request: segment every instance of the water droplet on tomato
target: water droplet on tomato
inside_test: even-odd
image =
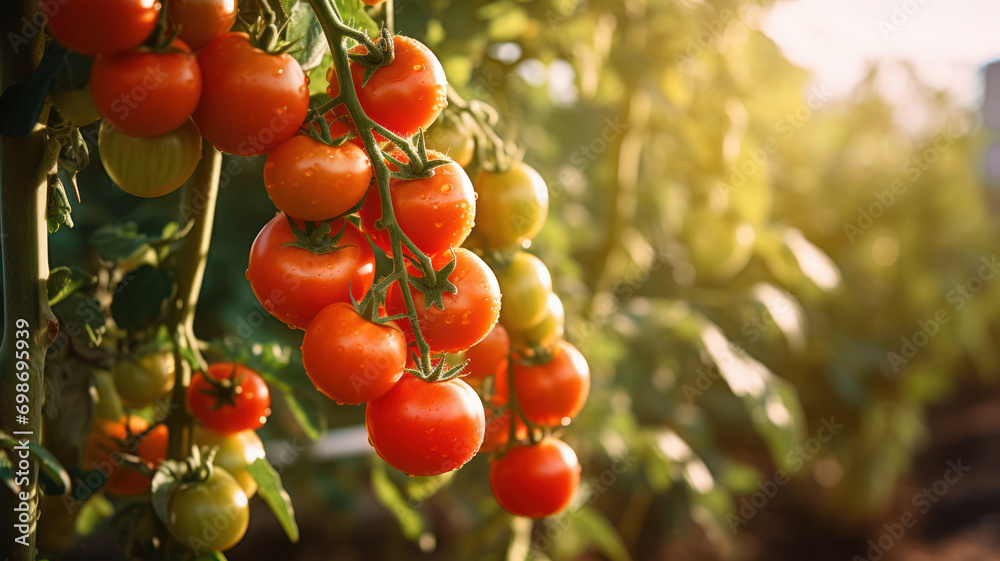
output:
[[[422,71],[424,68],[423,64],[417,64],[413,66],[413,70],[416,72]]]
[[[444,319],[445,323],[449,325],[455,322],[455,316],[452,314],[448,314]]]
[[[276,70],[276,74],[277,76],[281,76],[283,74],[283,70],[284,69],[280,68]]]
[[[461,323],[463,325],[467,325],[470,323],[471,319],[471,311],[467,311],[462,314]]]
[[[446,223],[442,222],[435,222],[434,225],[436,228],[440,228]]]
[[[449,183],[450,184],[445,184],[441,186],[441,193],[446,195],[452,192],[453,188],[453,186]]]
[[[312,169],[307,169],[304,173],[305,176],[308,177],[312,177],[315,173],[316,172]]]

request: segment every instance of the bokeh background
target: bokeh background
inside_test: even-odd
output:
[[[337,406],[303,390],[293,405],[279,401],[261,434],[292,498],[303,533],[300,544],[290,545],[268,509],[255,500],[251,530],[228,559],[492,559],[851,560],[1000,559],[1000,409],[998,336],[997,183],[988,177],[987,154],[997,135],[983,125],[984,65],[1000,53],[1000,5],[990,1],[872,0],[731,1],[727,0],[396,0],[395,30],[425,42],[437,53],[458,92],[498,107],[501,132],[548,181],[552,204],[548,223],[531,248],[549,266],[567,310],[567,337],[589,357],[595,384],[587,408],[563,434],[584,462],[584,487],[567,514],[533,524],[507,516],[491,499],[484,457],[451,476],[409,479],[374,459],[364,441],[362,408]],[[296,355],[301,336],[265,314],[244,278],[250,244],[274,211],[261,182],[262,159],[227,157],[213,242],[195,330],[217,350],[248,357],[294,388],[309,387]],[[110,183],[96,159],[80,176],[81,204],[73,204],[74,227],[50,235],[52,265],[92,263],[94,233],[109,224],[136,223],[140,232],[155,235],[174,217],[178,194],[147,202],[122,193]],[[115,536],[94,506],[74,523],[95,533],[78,541],[65,530],[74,522],[56,506],[42,515],[42,543],[65,559],[113,559]]]

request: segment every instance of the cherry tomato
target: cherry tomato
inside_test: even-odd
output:
[[[550,274],[544,264],[536,256],[523,252],[518,252],[514,256],[509,265],[498,273],[498,280],[503,297],[500,318],[501,323],[511,332],[522,332],[536,325],[545,318],[548,295],[552,292],[552,282]]]
[[[278,208],[289,215],[303,220],[320,221],[340,216],[358,203],[368,190],[372,175],[371,164],[364,150],[349,142],[336,146],[331,146],[304,135],[295,135],[281,144],[268,154],[263,175],[268,194]]]
[[[553,348],[557,341],[564,337],[565,313],[562,302],[555,293],[550,293],[546,301],[546,309],[543,319],[537,324],[524,331],[510,333],[511,344],[520,351],[532,350],[540,348],[548,350]]]
[[[463,124],[453,119],[447,119],[442,116],[437,119],[426,132],[425,137],[426,147],[446,155],[464,168],[470,164],[473,158],[475,149],[475,143],[472,135]]]
[[[141,45],[154,30],[161,4],[154,0],[64,0],[41,3],[49,30],[59,43],[84,55],[108,55],[128,50]]]
[[[390,186],[393,210],[400,227],[409,239],[422,251],[430,256],[446,253],[450,248],[460,246],[472,229],[476,210],[476,202],[471,182],[463,169],[456,163],[451,161],[447,164],[434,168],[432,176],[413,180],[391,179]],[[377,185],[373,184],[359,213],[363,231],[368,234],[376,245],[391,254],[392,250],[388,230],[376,229],[375,222],[382,217],[382,205]],[[404,163],[409,161],[403,152],[397,149],[391,155]],[[428,151],[428,159],[448,159],[438,152]]]
[[[474,385],[479,383],[488,376],[496,371],[499,366],[506,358],[510,349],[510,340],[506,329],[498,322],[483,340],[469,348],[465,353],[464,358],[469,361],[465,370],[467,374],[464,379],[469,383]]]
[[[364,4],[365,4],[369,6],[376,6],[386,1],[387,0],[362,0]]]
[[[52,91],[50,94],[52,103],[62,117],[77,127],[82,127],[93,123],[101,118],[94,102],[90,87],[89,85],[77,90]]]
[[[197,50],[230,30],[237,18],[237,0],[171,0],[169,5],[171,15],[176,26],[180,29],[179,38],[186,42],[192,49]]]
[[[456,267],[447,278],[458,288],[455,294],[443,294],[444,310],[434,305],[427,309],[423,293],[413,289],[412,295],[420,330],[433,352],[456,352],[464,350],[481,341],[495,325],[500,313],[500,290],[494,274],[480,258],[467,249],[460,248],[455,250]],[[402,314],[406,312],[405,302],[398,283],[394,283],[389,290],[386,302],[386,310],[389,315]],[[410,341],[414,340],[409,320],[404,320],[400,325]],[[452,257],[443,255],[434,262],[438,268]],[[423,278],[419,271],[411,266],[410,275]]]
[[[304,121],[308,111],[309,95],[305,74],[299,64],[288,54],[271,55],[251,45],[247,34],[234,32],[221,36],[202,48],[197,57],[203,71],[204,81],[202,96],[193,118],[202,134],[221,151],[244,156],[252,156],[269,152],[296,133]]]
[[[198,105],[202,90],[202,74],[196,58],[182,41],[175,39],[171,47],[180,51],[159,53],[139,50],[95,58],[91,71],[90,85],[95,105],[102,116],[124,134],[134,137],[150,137],[164,134],[176,129],[185,123]]]
[[[155,352],[136,357],[122,357],[113,365],[112,372],[116,388],[123,402],[132,407],[142,407],[150,404],[166,396],[173,389],[175,382],[175,364],[173,354],[166,352]]]
[[[438,475],[461,467],[475,455],[484,440],[485,416],[481,401],[469,385],[457,378],[442,382],[428,382],[406,373],[390,391],[366,406],[366,424],[370,441],[381,458],[393,467],[411,475]]]
[[[576,454],[567,444],[553,437],[546,437],[536,445],[516,445],[502,457],[491,462],[490,481],[493,494],[500,506],[514,515],[535,518],[543,518],[560,512],[568,506],[580,482],[581,468]]]
[[[374,256],[368,241],[354,225],[348,222],[339,244],[343,248],[329,253],[317,254],[298,247],[284,247],[286,243],[294,242],[295,238],[284,214],[279,212],[259,233],[251,249],[246,275],[257,298],[268,312],[291,327],[305,329],[320,310],[336,302],[350,302],[351,293],[359,302],[373,283],[375,269]],[[330,235],[335,235],[343,225],[343,221],[336,221]]]
[[[84,453],[83,470],[100,470],[107,478],[104,488],[110,493],[123,496],[137,495],[148,490],[150,485],[150,479],[138,471],[123,464],[121,453],[129,453],[142,459],[151,469],[155,469],[167,455],[167,427],[161,424],[144,436],[139,438],[149,427],[148,422],[139,417],[130,416],[127,421],[131,437],[127,434],[124,420],[120,421],[97,420],[88,438]]]
[[[477,240],[482,240],[489,248],[502,248],[521,245],[524,241],[537,235],[546,220],[549,203],[547,188],[543,179],[534,169],[520,161],[514,161],[508,171],[501,173],[481,172],[475,181],[475,189],[478,196],[478,208],[476,218]]]
[[[193,122],[189,119],[177,129],[155,137],[135,138],[127,136],[116,129],[107,121],[102,122],[98,139],[98,148],[105,171],[114,183],[125,192],[135,196],[149,198],[162,196],[179,188],[194,172],[202,156],[202,138]]]
[[[519,405],[527,420],[536,424],[548,426],[566,425],[583,407],[590,392],[590,372],[586,360],[578,350],[568,342],[560,340],[555,348],[550,361],[540,365],[527,365],[515,362],[514,371],[515,390]]]
[[[197,552],[228,550],[239,542],[247,530],[249,519],[248,498],[236,479],[223,468],[215,466],[206,481],[182,484],[172,492],[167,505],[167,527],[171,535],[179,542]]]
[[[375,71],[362,88],[363,67],[353,61],[350,66],[352,78],[362,108],[367,116],[390,131],[404,138],[409,138],[421,129],[430,126],[447,104],[447,81],[443,68],[438,60],[426,46],[412,38],[397,35],[393,37],[394,57],[390,64]],[[335,69],[332,65],[326,77],[330,83],[327,91],[332,99],[340,93]],[[364,46],[359,45],[351,49],[352,53],[368,53]],[[335,109],[338,115],[347,115],[347,109],[342,105]]]
[[[326,307],[310,322],[302,343],[302,356],[307,375],[321,392],[338,403],[357,404],[366,403],[383,395],[392,388],[402,375],[407,353],[405,336],[392,322],[382,326],[361,317],[350,304],[340,302]]]
[[[252,498],[258,488],[257,482],[250,474],[246,467],[258,459],[266,458],[262,441],[253,430],[248,430],[230,434],[221,434],[196,425],[193,432],[193,441],[197,446],[218,447],[214,462],[215,466],[223,468],[236,479],[248,498]]]
[[[229,390],[219,390],[212,386],[203,373],[199,372],[194,375],[187,390],[188,404],[193,415],[204,424],[206,428],[221,434],[228,434],[260,428],[271,413],[269,388],[259,374],[247,367],[227,362],[220,362],[209,365],[208,372],[216,380],[230,380],[233,387]]]

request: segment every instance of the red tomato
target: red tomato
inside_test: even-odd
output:
[[[321,221],[339,216],[356,205],[368,189],[372,174],[371,164],[364,150],[349,142],[336,146],[331,146],[304,135],[296,135],[281,144],[268,154],[263,173],[264,182],[271,199],[280,210],[296,218],[313,221]]]
[[[129,50],[142,44],[154,30],[161,4],[154,0],[61,0],[40,2],[50,33],[64,46],[85,55],[107,55]]]
[[[221,434],[230,434],[247,430],[254,430],[263,426],[271,411],[269,389],[259,374],[247,367],[228,362],[209,364],[208,373],[217,380],[232,380],[233,386],[232,394],[220,397],[217,389],[212,386],[203,373],[195,373],[187,390],[188,405],[192,413],[206,428]]]
[[[506,330],[499,322],[483,340],[469,348],[465,353],[465,359],[469,361],[465,370],[467,374],[465,378],[471,385],[474,381],[478,383],[497,370],[501,363],[505,361],[510,350],[510,340]]]
[[[180,29],[179,38],[185,41],[192,49],[197,50],[230,30],[237,18],[237,0],[170,0],[170,12],[175,25]]]
[[[545,437],[539,444],[515,446],[501,458],[491,461],[490,484],[495,498],[502,508],[515,515],[536,518],[541,518],[558,513],[568,506],[580,482],[581,468],[576,454],[567,444],[553,437]]]
[[[247,34],[234,32],[221,36],[202,48],[198,55],[204,78],[202,97],[193,117],[202,134],[221,151],[237,155],[250,156],[267,153],[296,133],[304,121],[308,111],[309,95],[305,74],[299,64],[288,54],[271,55],[251,45]]]
[[[317,388],[328,397],[340,403],[355,404],[366,403],[383,395],[392,388],[402,375],[407,353],[404,334],[392,323],[381,325],[369,321],[360,316],[350,304],[340,302],[328,306],[318,313],[308,326],[301,346],[303,362],[307,374]]]
[[[368,404],[366,410],[366,424],[370,442],[380,457],[390,465],[408,474],[426,476],[442,474],[461,467],[475,455],[483,442],[485,426],[485,416],[482,404],[475,392],[469,385],[457,378],[442,382],[428,382],[407,373],[384,395]]]
[[[90,82],[93,99],[99,113],[119,131],[131,137],[147,137],[161,135],[177,129],[186,122],[198,105],[202,89],[202,74],[196,58],[184,43],[175,39],[172,46],[184,52],[168,52],[132,51],[113,55],[96,57],[92,66]]]
[[[457,352],[468,348],[482,340],[498,321],[500,309],[500,293],[496,277],[483,260],[465,248],[457,248],[455,252],[456,266],[448,278],[458,288],[456,293],[443,295],[444,310],[434,305],[426,308],[424,295],[415,289],[411,291],[421,332],[433,352]],[[398,283],[394,283],[389,290],[386,302],[387,315],[405,314],[406,310],[404,299]],[[408,340],[413,340],[412,327],[407,319],[399,325],[408,336]],[[434,263],[439,268],[452,257],[441,255]],[[410,266],[410,274],[421,278],[420,271]]]
[[[148,422],[139,417],[130,416],[128,420],[129,430],[133,436],[130,440],[127,434],[124,421],[97,420],[88,438],[84,455],[83,470],[98,470],[108,478],[103,488],[113,494],[125,496],[137,495],[149,489],[150,479],[138,471],[122,465],[121,453],[133,454],[145,461],[150,468],[155,468],[167,455],[167,427],[161,424],[140,440],[139,436],[148,429]]]
[[[476,210],[475,195],[471,182],[463,169],[456,163],[450,162],[433,169],[433,176],[411,180],[391,179],[390,186],[393,210],[400,227],[409,239],[422,251],[430,256],[446,253],[450,248],[460,246],[472,230]],[[378,186],[373,184],[360,211],[361,227],[379,247],[391,254],[391,244],[388,231],[376,228],[374,223],[382,217],[382,204],[379,194]],[[403,152],[397,149],[391,155],[404,163],[408,160]],[[441,153],[428,151],[429,159],[449,159]]]
[[[409,138],[422,128],[426,128],[435,120],[447,103],[447,81],[443,68],[438,60],[426,46],[410,37],[394,36],[394,59],[390,64],[375,71],[365,86],[361,86],[364,70],[362,65],[352,62],[350,66],[353,82],[362,108],[367,116],[390,131],[404,138]],[[330,83],[327,91],[332,99],[340,94],[335,65],[331,67],[326,77]],[[359,45],[351,49],[351,53],[368,53],[364,46]],[[347,108],[342,105],[335,109],[338,115],[347,115]]]
[[[376,6],[386,1],[387,0],[362,0],[364,4],[365,4],[369,6]]]
[[[515,390],[519,405],[527,420],[536,424],[548,426],[566,425],[583,407],[589,394],[590,386],[590,372],[586,360],[574,346],[562,339],[556,346],[550,361],[542,365],[529,366],[515,362],[514,371]]]
[[[335,302],[350,302],[351,293],[360,302],[373,283],[375,268],[374,256],[368,241],[354,225],[348,222],[339,244],[343,249],[319,255],[298,247],[283,247],[296,240],[284,213],[278,213],[259,233],[251,249],[246,276],[257,298],[268,312],[291,327],[305,329],[320,310]],[[343,221],[336,221],[330,235],[336,235],[343,225]]]

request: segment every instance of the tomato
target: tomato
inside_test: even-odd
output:
[[[368,241],[354,225],[348,222],[339,244],[343,249],[319,255],[298,247],[283,247],[295,239],[285,215],[279,212],[259,233],[251,249],[246,276],[257,298],[268,312],[291,327],[305,329],[320,310],[335,302],[350,302],[351,294],[360,302],[373,283],[375,268],[374,256]],[[333,224],[332,236],[339,232],[344,223],[339,220]]]
[[[154,0],[62,0],[55,2],[41,3],[49,30],[59,43],[84,55],[108,55],[128,50],[141,45],[154,30],[161,4]]]
[[[95,105],[89,84],[81,89],[75,90],[54,91],[50,93],[52,103],[62,117],[77,127],[82,127],[90,124],[100,119],[101,117]]]
[[[566,425],[583,407],[590,392],[590,372],[586,360],[578,350],[568,342],[562,340],[557,343],[549,362],[539,365],[527,365],[515,362],[514,371],[515,390],[519,405],[526,419],[532,423],[548,426]]]
[[[488,408],[486,411],[486,421],[485,436],[483,444],[480,449],[480,453],[487,452],[492,452],[498,450],[509,442],[511,411],[508,409],[504,409],[499,416],[494,416]],[[518,440],[523,440],[527,438],[528,434],[527,428],[519,417],[515,420],[517,425],[515,435]],[[499,408],[503,406],[506,400],[496,396],[492,402],[494,408]]]
[[[220,36],[201,49],[197,57],[203,71],[204,81],[202,97],[192,117],[206,139],[222,151],[243,156],[252,156],[269,152],[296,133],[304,121],[308,112],[309,94],[305,75],[300,65],[288,54],[271,55],[251,45],[247,34],[234,32]]]
[[[132,437],[127,436],[125,421],[97,420],[88,438],[84,451],[83,469],[101,471],[107,478],[103,488],[113,494],[124,496],[134,495],[147,491],[150,485],[150,479],[138,471],[122,464],[121,453],[128,453],[139,457],[153,470],[167,455],[167,427],[161,424],[144,437],[139,438],[149,427],[148,422],[139,417],[130,416],[127,421]]]
[[[574,451],[567,444],[553,437],[546,437],[537,444],[515,446],[502,457],[491,462],[490,483],[496,501],[506,510],[514,515],[535,518],[550,516],[564,510],[569,504],[580,483],[581,467]]]
[[[106,121],[101,124],[98,140],[98,148],[105,171],[113,182],[124,191],[135,196],[149,198],[162,196],[179,188],[192,175],[202,156],[202,138],[192,121],[188,120],[178,129],[156,137],[136,138],[126,136]]]
[[[358,314],[351,304],[340,302],[326,307],[310,322],[301,346],[303,361],[307,375],[321,392],[338,403],[357,404],[366,403],[383,395],[392,388],[402,375],[407,353],[405,335],[392,323],[381,325],[368,321]]]
[[[447,81],[443,68],[438,60],[426,46],[412,38],[397,35],[393,37],[394,47],[394,59],[390,64],[375,71],[363,88],[364,67],[351,61],[350,68],[353,81],[362,108],[367,116],[390,131],[404,138],[409,138],[421,129],[430,126],[447,104]],[[331,98],[335,98],[340,92],[335,66],[331,66],[327,76],[330,85],[327,91]],[[359,45],[351,49],[352,53],[368,53],[364,46]],[[342,105],[335,109],[338,115],[347,115],[347,108]]]
[[[122,357],[113,365],[112,372],[116,388],[123,402],[132,407],[142,407],[150,404],[168,395],[175,385],[175,364],[173,354],[166,352],[155,352],[136,357]]]
[[[370,442],[382,459],[395,468],[411,475],[438,475],[461,467],[475,455],[483,442],[485,426],[485,413],[480,399],[469,385],[457,377],[441,382],[428,382],[406,373],[390,391],[367,405],[365,418]]]
[[[433,168],[433,176],[411,180],[391,179],[390,190],[394,214],[401,229],[420,250],[430,256],[446,253],[450,248],[460,246],[472,229],[476,210],[475,196],[471,182],[463,169],[456,163],[449,160],[448,164]],[[370,236],[376,245],[391,254],[391,244],[388,230],[376,229],[375,222],[382,217],[382,203],[377,186],[373,183],[359,212],[362,230]],[[404,163],[409,161],[403,152],[397,149],[391,155]],[[428,151],[428,159],[448,159],[439,153]]]
[[[268,387],[259,374],[247,367],[227,362],[220,362],[209,365],[208,372],[216,380],[232,380],[232,391],[228,394],[222,393],[211,385],[203,373],[199,372],[194,375],[187,390],[188,405],[193,415],[204,424],[206,428],[221,434],[228,434],[261,428],[270,414],[270,396]]]
[[[372,6],[376,6],[386,1],[387,0],[362,0],[365,5]]]
[[[544,264],[536,256],[518,251],[505,269],[499,271],[498,280],[503,297],[500,318],[501,323],[511,332],[522,332],[536,325],[543,320],[547,311],[547,299],[552,290],[552,282],[550,274]]]
[[[555,293],[550,293],[546,301],[544,318],[537,324],[522,332],[512,332],[510,336],[511,344],[519,350],[540,348],[545,349],[551,349],[564,334],[565,314],[562,302]]]
[[[179,542],[197,552],[229,550],[242,539],[247,529],[249,520],[248,498],[236,479],[223,468],[215,466],[206,480],[199,482],[183,483],[171,493],[167,506],[167,527],[171,535]]]
[[[128,136],[145,137],[161,135],[177,129],[185,123],[198,105],[202,90],[202,74],[196,58],[182,41],[174,40],[172,48],[182,51],[160,53],[140,50],[95,58],[91,71],[90,84],[94,102],[100,114],[120,131]]]
[[[186,42],[192,49],[197,50],[230,30],[237,18],[237,0],[170,0],[169,8],[174,23],[179,29],[179,38]]]
[[[320,221],[340,216],[358,203],[368,190],[372,175],[371,164],[364,150],[349,142],[336,146],[331,146],[304,135],[295,135],[281,144],[268,154],[263,173],[264,181],[269,196],[278,208],[289,215],[303,220]]]
[[[545,222],[549,205],[548,192],[544,181],[534,169],[520,161],[514,161],[508,171],[501,173],[481,172],[475,181],[475,189],[478,196],[478,208],[476,218],[477,239],[484,241],[489,248],[502,248],[519,245],[538,234]]]
[[[468,374],[464,377],[469,384],[477,384],[496,371],[499,365],[506,359],[510,349],[510,340],[506,329],[498,322],[483,340],[469,348],[465,353],[465,359],[469,361],[464,371]]]
[[[464,125],[452,119],[447,119],[442,116],[436,120],[432,126],[425,132],[425,139],[426,147],[445,154],[464,168],[470,164],[473,158],[475,150],[475,142],[472,135]]]
[[[258,488],[257,482],[250,474],[246,467],[258,459],[266,458],[262,441],[253,430],[248,430],[230,434],[221,434],[202,427],[196,426],[193,432],[193,441],[197,446],[218,447],[214,462],[215,466],[223,468],[236,479],[248,498],[253,496]]]
[[[432,352],[457,352],[468,348],[484,339],[496,323],[500,313],[500,290],[494,274],[480,258],[467,249],[460,248],[455,250],[456,266],[448,278],[458,288],[455,294],[443,293],[444,310],[436,306],[426,307],[424,295],[415,289],[411,291],[420,329]],[[405,314],[406,310],[404,298],[398,283],[394,283],[389,290],[386,301],[386,310],[389,315]],[[408,320],[401,322],[401,327],[408,336],[408,340],[413,340],[412,328]],[[444,254],[434,262],[439,269],[446,261]],[[420,271],[410,266],[410,274],[422,278]]]

